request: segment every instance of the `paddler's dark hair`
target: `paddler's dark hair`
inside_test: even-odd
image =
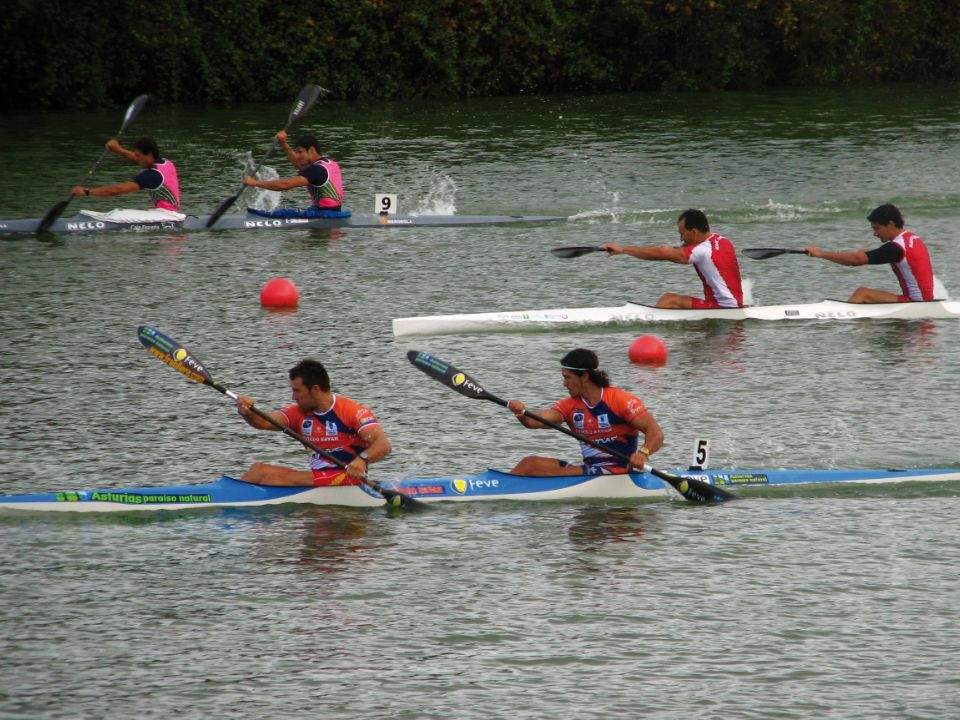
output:
[[[677,221],[683,220],[686,228],[699,230],[703,232],[709,232],[710,228],[706,214],[702,211],[697,209],[687,209],[680,214]]]
[[[320,153],[319,143],[316,137],[310,134],[305,134],[297,137],[294,147],[301,148],[305,150],[311,148],[311,147],[315,149],[317,153]]]
[[[315,386],[319,386],[322,391],[330,391],[330,382],[328,373],[323,364],[316,360],[308,358],[301,361],[288,371],[290,380],[299,378],[307,388]]]
[[[144,154],[149,154],[153,156],[156,161],[160,161],[161,157],[160,152],[156,143],[151,137],[141,137],[133,142],[132,147]]]
[[[904,219],[899,209],[894,204],[883,204],[874,209],[867,217],[869,222],[881,225],[886,225],[892,223],[899,229],[904,228]]]
[[[561,367],[580,374],[584,373],[588,373],[590,381],[601,387],[609,387],[610,381],[605,371],[599,369],[599,359],[595,352],[587,349],[578,348],[567,353],[561,360]]]

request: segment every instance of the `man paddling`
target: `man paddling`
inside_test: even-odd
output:
[[[889,264],[898,279],[902,293],[898,294],[860,285],[849,298],[850,303],[896,303],[934,300],[934,275],[928,251],[924,241],[917,235],[904,229],[904,219],[899,209],[892,204],[884,204],[874,209],[868,216],[874,236],[884,242],[880,247],[867,251],[861,249],[843,252],[826,251],[816,246],[809,246],[804,250],[809,257],[820,258],[842,265],[852,266]]]
[[[626,254],[642,260],[665,261],[693,265],[702,281],[705,295],[704,299],[669,292],[662,295],[655,304],[657,308],[690,309],[735,308],[743,306],[743,294],[739,267],[734,247],[728,239],[717,233],[711,233],[705,212],[695,209],[687,209],[678,217],[677,225],[682,243],[681,247],[667,246],[624,246],[614,243],[604,244],[602,249],[613,255]]]
[[[75,186],[72,190],[73,196],[100,197],[108,197],[138,192],[142,190],[149,192],[153,208],[179,214],[180,208],[180,194],[178,174],[174,162],[162,157],[155,141],[148,137],[142,137],[133,142],[130,149],[123,147],[115,137],[106,143],[107,149],[143,168],[131,181],[96,187]]]
[[[329,157],[321,155],[317,139],[312,135],[301,135],[293,147],[289,146],[287,133],[283,129],[275,135],[290,162],[299,170],[299,175],[290,178],[274,180],[259,180],[251,176],[244,176],[244,185],[275,191],[284,191],[299,187],[306,187],[310,197],[310,205],[305,209],[282,208],[272,211],[260,211],[247,209],[255,214],[272,217],[313,217],[336,216],[341,212],[344,195],[343,183],[340,168],[336,161]]]
[[[391,444],[375,416],[369,408],[345,396],[331,392],[329,376],[324,366],[316,360],[305,359],[290,369],[289,374],[294,403],[268,414],[280,424],[303,435],[317,445],[348,465],[344,470],[315,453],[311,455],[310,470],[299,470],[283,466],[254,462],[241,479],[253,483],[278,486],[316,486],[357,485],[366,474],[369,465],[385,458],[391,450]],[[275,431],[279,429],[251,412],[252,398],[240,395],[237,399],[238,413],[255,429]]]
[[[561,372],[569,397],[557,401],[550,408],[534,411],[544,419],[556,423],[566,422],[572,430],[629,457],[632,467],[642,468],[653,453],[660,449],[663,443],[663,433],[658,423],[640,399],[622,389],[611,386],[606,373],[600,369],[597,355],[588,349],[575,349],[561,359]],[[619,459],[590,445],[581,443],[582,464],[573,464],[563,460],[538,456],[526,456],[510,471],[517,475],[540,476],[595,475],[622,474],[629,471]],[[518,400],[509,400],[507,406],[524,426],[531,429],[549,427],[524,415],[525,404]],[[637,449],[639,433],[644,434],[644,445]]]

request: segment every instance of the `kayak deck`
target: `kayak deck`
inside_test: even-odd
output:
[[[212,228],[205,227],[210,215],[189,215],[183,220],[158,220],[127,222],[110,222],[82,214],[56,220],[47,231],[56,234],[94,234],[126,231],[131,232],[233,230],[299,229],[441,227],[445,227],[558,222],[567,220],[562,216],[493,215],[489,216],[467,215],[391,215],[353,214],[347,217],[325,218],[273,218],[247,213],[230,213],[222,216]],[[39,218],[0,220],[0,236],[34,234],[40,222]]]
[[[272,487],[245,483],[226,475],[213,482],[191,485],[75,491],[0,496],[0,509],[66,512],[115,512],[177,510],[211,507],[246,507],[276,505],[288,503],[358,507],[377,507],[385,504],[381,496],[365,486],[299,487]],[[650,500],[681,497],[668,485],[646,472],[626,475],[535,477],[519,476],[496,470],[488,470],[482,473],[430,478],[416,478],[382,484],[426,502],[455,501],[559,501],[585,499]],[[673,474],[732,489],[921,482],[960,482],[960,467],[900,470],[785,470],[739,469],[673,470]]]
[[[739,321],[750,320],[776,321],[781,320],[934,319],[960,318],[960,301],[943,300],[901,303],[857,304],[836,300],[826,300],[815,303],[712,309],[666,309],[630,302],[621,306],[586,308],[565,308],[393,318],[392,327],[394,336],[542,330],[579,326],[640,324],[649,323],[715,320]]]

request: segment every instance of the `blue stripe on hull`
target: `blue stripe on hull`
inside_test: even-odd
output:
[[[279,504],[284,502],[356,506],[377,506],[383,499],[365,486],[317,488],[259,486],[224,476],[214,482],[192,485],[158,486],[129,489],[110,489],[0,496],[0,508],[71,511],[115,511],[177,509],[200,507]],[[424,501],[474,501],[508,499],[529,500],[552,500],[597,498],[616,499],[642,499],[676,495],[662,480],[643,473],[613,476],[522,477],[491,469],[481,473],[434,478],[411,479],[382,483]],[[807,470],[717,469],[701,471],[672,471],[681,476],[695,478],[730,489],[826,484],[887,483],[914,481],[960,481],[960,467],[901,470]]]

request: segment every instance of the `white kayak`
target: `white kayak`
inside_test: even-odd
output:
[[[827,300],[816,303],[752,306],[748,307],[698,310],[666,309],[630,302],[616,307],[566,308],[442,315],[395,318],[392,322],[394,336],[540,330],[580,326],[658,323],[664,322],[719,320],[735,321],[752,320],[830,320],[887,319],[914,320],[960,318],[960,301],[942,300],[924,302],[857,304],[835,300]]]

